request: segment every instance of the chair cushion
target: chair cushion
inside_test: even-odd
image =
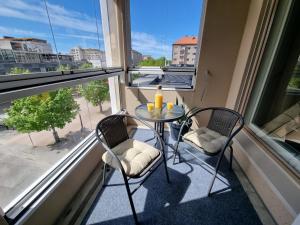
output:
[[[127,140],[114,147],[112,150],[120,160],[125,172],[128,177],[133,177],[142,173],[144,169],[160,155],[160,151],[153,147],[137,140],[131,139],[127,139]],[[102,160],[107,164],[114,168],[119,168],[117,162],[109,152],[105,152],[102,157]]]
[[[227,137],[222,135],[217,132],[210,129],[206,127],[200,127],[199,129],[191,131],[187,133],[183,136],[183,140],[185,140],[191,142],[200,148],[201,151],[208,154],[215,154],[222,150],[222,148],[225,143],[227,139]]]

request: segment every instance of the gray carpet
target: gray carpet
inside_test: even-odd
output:
[[[161,225],[165,224],[172,225],[182,224],[195,225],[207,225],[230,224],[255,225],[261,223],[246,194],[234,173],[228,169],[229,165],[226,159],[222,162],[221,170],[219,174],[220,180],[216,179],[213,189],[214,195],[210,197],[206,196],[209,184],[212,177],[211,171],[199,161],[193,160],[193,157],[181,151],[185,162],[173,165],[171,158],[173,151],[168,148],[168,167],[171,183],[167,184],[165,173],[162,164],[133,196],[134,201],[139,220],[141,224]],[[98,195],[94,203],[82,224],[97,225],[119,225],[134,224],[128,199],[121,175],[118,171],[114,171],[110,178],[107,181],[108,186],[103,189]],[[153,135],[150,131],[142,129],[133,130],[133,138],[140,140],[145,140]],[[212,165],[216,162],[216,158],[201,157],[207,162]],[[131,187],[135,188],[137,180],[131,180]],[[173,139],[169,138],[169,143],[174,143]],[[188,147],[181,144],[180,148]],[[169,135],[166,131],[166,139]]]

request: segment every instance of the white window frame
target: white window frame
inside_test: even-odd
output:
[[[273,33],[274,38],[272,43],[272,47],[266,50],[265,54],[268,54],[266,65],[262,70],[257,72],[265,76],[256,77],[260,81],[251,89],[257,93],[253,92],[251,97],[247,103],[246,109],[245,114],[246,112],[245,121],[250,131],[258,137],[262,144],[266,146],[270,153],[280,160],[292,173],[299,177],[299,172],[288,163],[279,152],[286,152],[286,149],[279,144],[274,141],[271,137],[255,124],[252,122],[253,120],[260,101],[263,94],[263,91],[267,83],[270,73],[271,69],[274,65],[274,60],[276,56],[279,45],[280,45],[281,35],[275,37]],[[283,33],[285,28],[289,13],[292,6],[292,0],[285,2],[280,9],[282,12],[283,19],[277,22],[277,32],[281,34]]]

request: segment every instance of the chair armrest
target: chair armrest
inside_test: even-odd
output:
[[[198,107],[194,107],[190,109],[185,115],[187,117],[192,114],[194,114],[192,113],[199,109],[201,108]]]

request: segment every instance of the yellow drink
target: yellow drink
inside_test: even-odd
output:
[[[163,98],[162,94],[155,94],[155,108],[158,109],[162,109],[163,99]]]
[[[172,102],[168,102],[167,105],[167,110],[169,110],[169,111],[173,109],[173,103]]]
[[[147,108],[148,112],[152,112],[154,109],[154,104],[152,103],[147,103]]]

